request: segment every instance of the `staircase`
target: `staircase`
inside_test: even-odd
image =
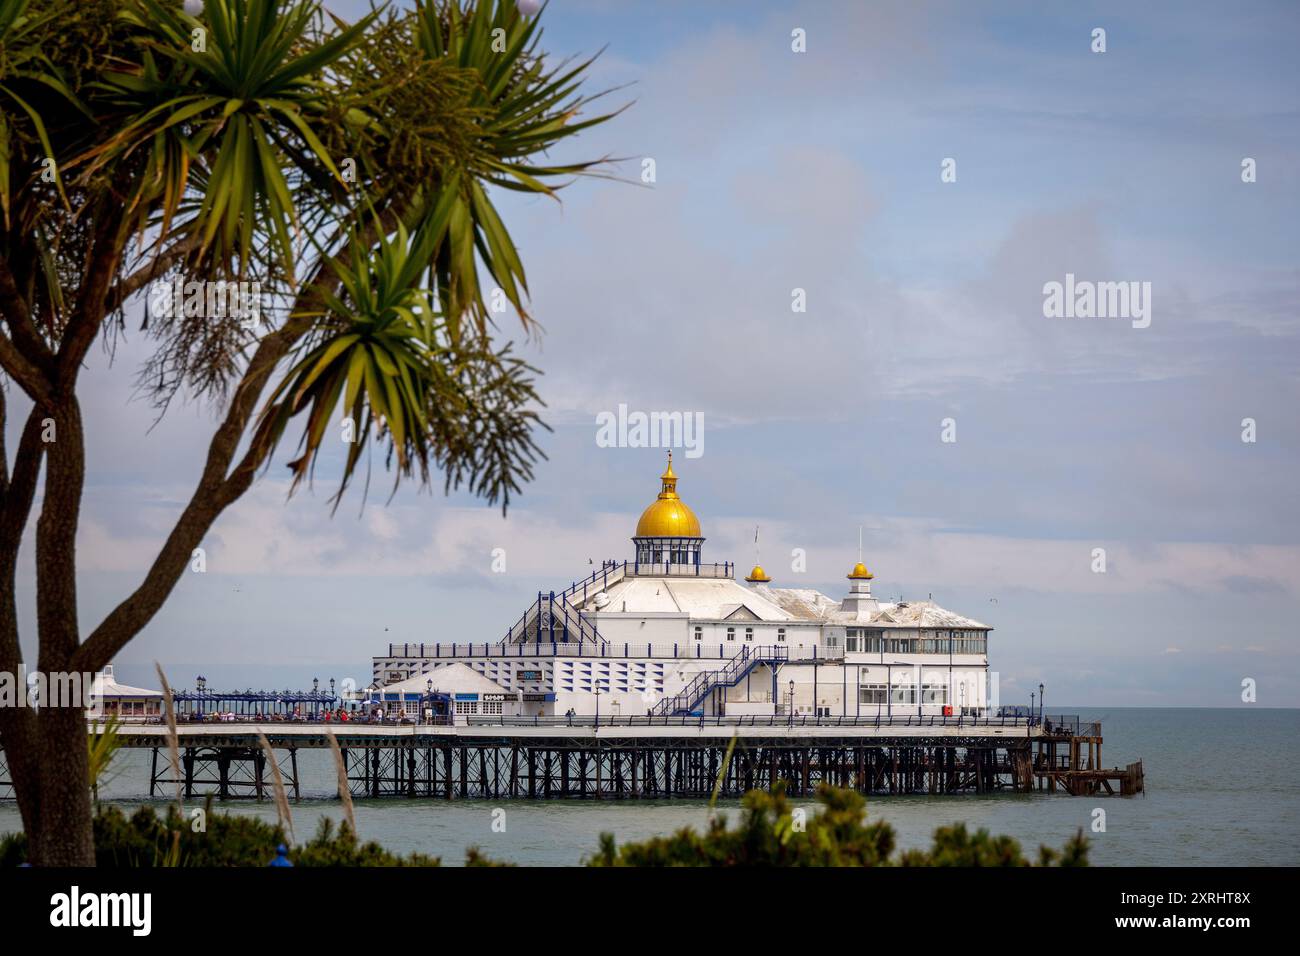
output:
[[[531,605],[518,622],[510,628],[499,643],[505,644],[534,642],[541,643],[582,643],[604,648],[606,643],[591,622],[582,618],[572,601],[584,602],[592,595],[609,587],[623,579],[626,572],[626,563],[608,562],[585,578],[574,582],[562,592],[538,593],[537,601]]]
[[[782,646],[751,648],[745,647],[720,670],[701,672],[680,692],[672,697],[663,699],[649,712],[653,716],[687,716],[716,688],[736,686],[755,667],[761,664],[779,664],[788,660],[788,649]]]

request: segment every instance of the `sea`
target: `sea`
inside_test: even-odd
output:
[[[1014,837],[1029,851],[1042,844],[1059,848],[1080,828],[1090,840],[1094,866],[1197,866],[1300,865],[1300,709],[1171,709],[1062,707],[1058,711],[1102,721],[1104,766],[1120,766],[1142,759],[1147,793],[1134,797],[1077,797],[1048,793],[945,796],[872,796],[867,816],[892,823],[903,848],[928,846],[935,828],[956,822]],[[578,866],[597,849],[600,834],[610,832],[621,842],[668,834],[682,827],[705,828],[711,812],[707,801],[571,801],[392,799],[355,800],[359,835],[403,854],[416,851],[441,857],[444,865],[459,865],[472,845],[493,859],[529,866]],[[326,750],[298,752],[303,798],[292,805],[294,832],[301,841],[313,833],[322,817],[341,820],[341,805],[334,795],[334,766]],[[149,750],[123,750],[115,757],[100,797],[129,811],[148,802],[163,807],[166,798],[148,799]],[[237,801],[218,804],[221,811],[276,820],[274,802]],[[0,800],[0,833],[20,829],[21,820],[13,800]],[[718,801],[717,810],[735,822],[740,812],[738,801]],[[796,803],[813,811],[816,805],[812,798]]]

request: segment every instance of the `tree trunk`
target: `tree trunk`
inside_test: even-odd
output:
[[[54,440],[47,444],[44,495],[36,530],[37,621],[40,644],[38,666],[46,681],[47,698],[40,701],[35,738],[35,768],[39,803],[36,832],[29,835],[34,863],[51,866],[94,866],[94,862],[85,699],[56,700],[51,692],[57,676],[69,674],[80,643],[77,607],[76,568],[76,537],[84,479],[84,436],[79,406],[75,396],[68,396],[50,411],[57,429]]]
[[[34,828],[28,828],[29,862],[39,866],[93,866],[95,862],[93,841],[92,808],[88,772],[88,749],[85,711],[78,707],[42,707],[38,720],[39,726],[34,765],[35,779],[21,782],[15,777],[13,785],[36,789],[37,807]]]

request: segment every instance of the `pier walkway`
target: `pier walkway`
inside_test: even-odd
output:
[[[268,797],[271,787],[267,764],[273,759],[292,798],[301,798],[298,750],[330,748],[332,736],[338,744],[349,791],[358,797],[641,799],[720,796],[737,797],[754,788],[768,789],[782,782],[793,796],[810,796],[823,783],[874,795],[1061,791],[1076,795],[1113,794],[1116,781],[1123,796],[1143,791],[1141,763],[1109,771],[1100,768],[1100,726],[1053,723],[1051,733],[1030,717],[911,717],[532,717],[468,716],[437,724],[300,721],[210,721],[179,724],[175,735],[180,777],[172,773],[171,734],[161,723],[126,723],[117,729],[122,747],[151,749],[150,795],[166,797],[179,789],[187,800],[209,794],[225,799]],[[6,776],[0,751],[0,782]]]

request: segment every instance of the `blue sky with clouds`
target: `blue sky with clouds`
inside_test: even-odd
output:
[[[157,658],[185,685],[200,671],[218,684],[305,684],[314,676],[367,677],[370,657],[391,641],[495,641],[539,588],[559,587],[604,557],[626,557],[637,514],[655,494],[660,451],[596,447],[594,417],[619,405],[703,413],[704,456],[678,462],[682,494],[703,520],[707,558],[751,563],[753,526],[762,526],[762,561],[779,583],[842,594],[861,524],[878,594],[933,599],[994,626],[991,659],[1013,701],[1044,680],[1057,701],[1082,705],[1238,705],[1242,678],[1257,679],[1261,705],[1300,706],[1300,523],[1298,393],[1300,202],[1295,4],[714,3],[553,0],[544,16],[546,49],[559,56],[604,50],[591,82],[632,107],[570,148],[577,154],[627,157],[615,171],[634,180],[645,156],[656,160],[657,183],[577,182],[562,201],[502,197],[501,208],[523,251],[542,339],[524,347],[545,374],[549,460],[508,516],[463,497],[413,491],[328,516],[329,483],[287,502],[278,469],[220,520],[209,541],[209,573],[186,576],[166,609],[118,660],[141,683]],[[213,410],[176,407],[158,427],[130,384],[142,354],[135,342],[87,370],[90,479],[80,546],[82,618],[87,630],[139,579],[196,478]],[[1044,319],[1042,286],[1071,272],[1083,279],[1150,281],[1153,321]],[[506,548],[507,574],[490,573],[491,550]],[[1107,30],[1107,53],[1089,51],[1094,27]],[[1091,572],[1093,548],[1107,549],[1107,574]],[[808,312],[791,313],[793,288],[807,290]],[[940,162],[956,159],[957,182],[940,183]],[[1241,182],[1242,158],[1256,159],[1258,182]],[[1258,442],[1241,442],[1241,420],[1257,420]],[[807,572],[789,570],[793,548],[808,551]],[[807,31],[807,53],[790,52],[793,28]],[[940,441],[943,419],[955,419],[957,442]],[[335,0],[330,8],[349,16],[363,5]]]

